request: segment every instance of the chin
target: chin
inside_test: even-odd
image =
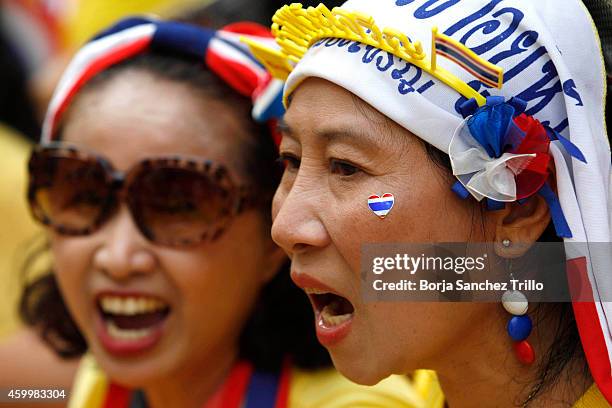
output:
[[[112,382],[120,384],[125,387],[134,389],[141,388],[147,384],[156,383],[168,377],[163,368],[157,363],[153,361],[128,363],[126,362],[112,362],[106,361],[100,364],[104,372]]]
[[[382,372],[379,368],[377,364],[371,365],[368,360],[361,358],[353,358],[351,359],[335,357],[334,353],[330,353],[335,368],[346,378],[353,382],[361,385],[372,386],[377,384],[384,379],[391,375],[391,372]]]
[[[166,353],[143,353],[139,355],[123,356],[119,356],[108,353],[101,345],[95,344],[89,349],[97,363],[104,373],[111,381],[122,385],[129,388],[140,388],[144,385],[156,382],[165,377],[167,377],[169,372],[174,372],[173,368],[177,365],[174,356],[170,356]]]
[[[139,371],[134,372],[132,375],[126,375],[126,371],[121,372],[116,372],[106,373],[109,379],[112,383],[120,385],[129,389],[140,389],[144,387],[144,385],[151,382],[155,379],[149,378],[142,378]]]

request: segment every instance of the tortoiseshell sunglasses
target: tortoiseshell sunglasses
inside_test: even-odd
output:
[[[92,233],[112,216],[122,200],[126,203],[137,228],[149,240],[157,244],[176,247],[191,246],[218,238],[234,217],[246,208],[260,202],[255,195],[246,188],[235,186],[226,168],[207,161],[177,157],[145,159],[125,173],[115,170],[109,161],[100,156],[57,143],[35,147],[29,161],[29,180],[28,197],[33,217],[61,234],[78,236]]]

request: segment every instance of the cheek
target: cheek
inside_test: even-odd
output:
[[[484,240],[481,229],[474,222],[481,214],[471,201],[458,199],[450,189],[449,181],[442,176],[434,173],[440,170],[426,165],[414,170],[388,176],[374,177],[351,184],[332,186],[327,205],[321,208],[320,216],[334,244],[355,275],[359,276],[362,245],[368,243],[390,243],[465,242],[470,240],[479,241]],[[385,193],[394,194],[394,203],[390,212],[382,219],[374,213],[368,204],[368,198],[374,194],[381,196]]]
[[[81,284],[85,282],[88,269],[91,264],[91,251],[90,247],[84,238],[80,238],[60,237],[56,235],[51,238],[51,250],[53,258],[53,264],[54,270],[59,280],[67,285]],[[67,293],[68,297],[73,293]]]
[[[177,253],[166,259],[166,263],[172,270],[172,283],[179,291],[178,299],[181,303],[187,328],[214,338],[227,338],[228,333],[239,331],[256,299],[265,275],[267,265],[264,244],[263,227],[256,225],[240,216],[232,225],[216,242],[204,244],[199,250],[184,254]],[[196,322],[207,322],[200,325]]]
[[[352,183],[330,179],[331,193],[327,194],[326,205],[321,207],[320,216],[335,246],[356,274],[360,269],[359,261],[363,244],[371,243],[400,242],[411,241],[410,236],[415,230],[414,221],[419,220],[418,215],[414,216],[420,209],[420,204],[411,199],[414,190],[410,185],[410,176],[383,176],[379,177],[371,177]],[[381,196],[386,193],[390,193],[394,195],[393,207],[383,219],[371,209],[368,200],[370,196],[375,195]]]
[[[88,318],[88,311],[91,309],[88,304],[89,300],[88,294],[90,294],[88,286],[91,261],[92,246],[87,238],[77,238],[63,237],[56,235],[51,235],[51,251],[53,258],[53,269],[64,300],[81,329],[87,326],[85,323]]]
[[[432,168],[428,175],[421,175],[412,173],[387,177],[372,178],[336,196],[335,201],[328,206],[325,224],[337,245],[346,247],[346,251],[353,255],[358,252],[361,244],[367,242],[464,242],[475,238],[474,234],[480,232],[476,217],[480,217],[480,213],[472,201],[460,199],[454,195],[447,180],[431,174]],[[369,196],[375,194],[381,196],[385,193],[391,193],[394,197],[393,207],[384,218],[380,218],[368,205]],[[350,241],[345,237],[361,237]]]

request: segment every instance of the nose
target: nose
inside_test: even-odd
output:
[[[135,275],[147,274],[155,270],[158,264],[153,246],[139,231],[134,223],[126,205],[121,205],[112,218],[106,222],[98,232],[101,236],[102,244],[97,248],[93,258],[94,267],[115,280],[126,280]]]
[[[272,239],[290,256],[300,252],[315,248],[323,248],[330,244],[330,237],[321,217],[326,208],[325,193],[320,189],[321,183],[316,183],[316,180],[298,173],[294,183],[289,186],[282,183],[277,190],[273,203],[273,216]]]

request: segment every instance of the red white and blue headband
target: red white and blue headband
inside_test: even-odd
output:
[[[253,56],[246,45],[239,40],[244,37],[273,46],[274,42],[268,29],[257,24],[248,22],[234,23],[216,31],[184,23],[157,20],[140,17],[132,17],[120,21],[95,37],[81,48],[68,66],[55,90],[47,111],[43,125],[41,142],[49,142],[56,137],[57,125],[72,99],[85,84],[96,75],[115,64],[150,50],[173,51],[199,60],[232,88],[241,95],[252,98],[253,104],[252,116],[258,122],[268,122],[280,117],[284,112],[282,97],[283,82],[273,78]]]
[[[573,307],[582,342],[593,377],[608,401],[612,402],[612,253],[582,251],[569,243],[610,243],[612,239],[612,172],[610,148],[604,118],[606,75],[597,31],[587,10],[580,0],[445,0],[400,0],[390,1],[350,0],[331,11],[323,6],[305,9],[298,4],[282,7],[273,18],[272,31],[281,49],[272,49],[250,42],[252,50],[276,77],[285,80],[285,99],[308,77],[322,78],[348,90],[409,131],[449,155],[457,182],[452,188],[459,196],[485,200],[491,210],[538,193],[547,201],[557,234],[564,239],[568,266],[578,269],[582,281],[592,294],[593,302],[574,302]],[[548,162],[554,162],[555,174],[547,170]],[[548,181],[556,186],[556,195]]]

